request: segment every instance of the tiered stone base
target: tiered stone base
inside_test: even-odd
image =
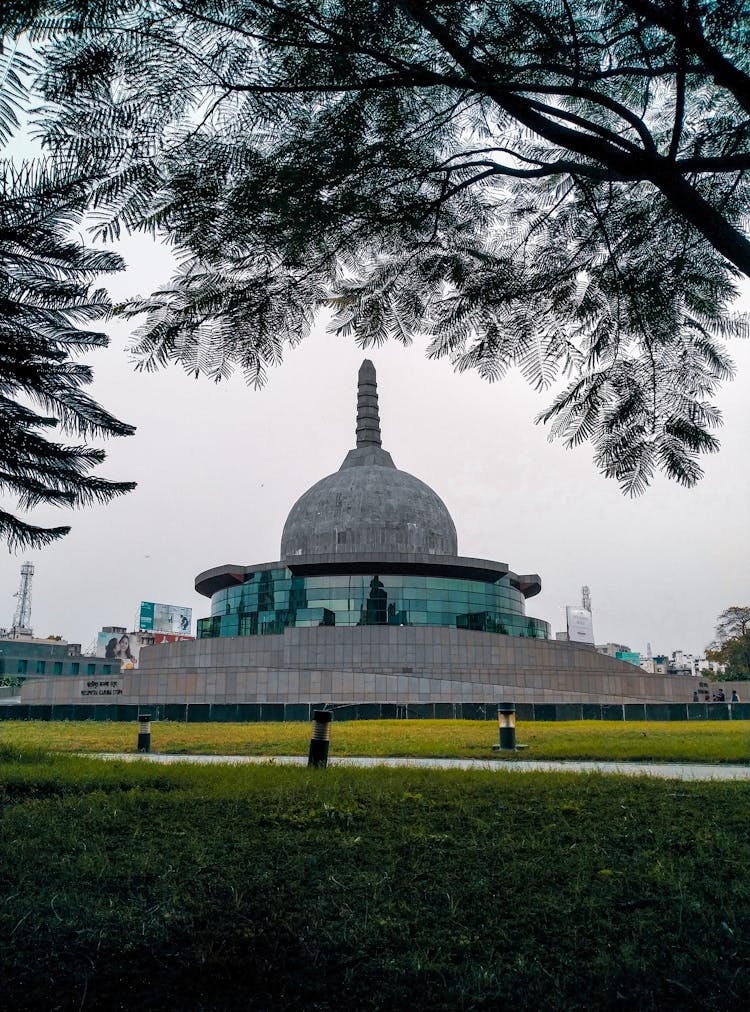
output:
[[[141,705],[180,703],[291,703],[316,701],[397,703],[480,702],[511,700],[520,703],[587,703],[691,702],[698,681],[692,678],[651,675],[634,666],[599,654],[594,648],[558,641],[534,640],[465,630],[431,627],[366,626],[345,628],[321,627],[288,629],[283,635],[209,639],[155,646],[142,650],[139,670],[124,672],[102,688],[84,677],[29,680],[22,688],[23,703],[137,703]]]

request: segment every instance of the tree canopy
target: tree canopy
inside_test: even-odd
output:
[[[27,31],[45,64],[36,84],[45,98],[37,118],[46,145],[74,160],[87,176],[99,236],[110,240],[123,230],[145,229],[167,235],[179,250],[180,269],[167,288],[121,309],[129,315],[147,314],[135,345],[143,368],[155,368],[173,360],[218,380],[238,366],[250,382],[261,384],[286,347],[304,338],[320,306],[329,306],[334,327],[366,347],[389,339],[426,341],[427,353],[495,380],[515,365],[539,389],[554,387],[552,401],[539,417],[570,446],[591,440],[598,467],[630,493],[641,493],[657,469],[689,487],[701,477],[700,453],[716,451],[720,412],[711,401],[719,383],[733,374],[723,341],[747,328],[730,310],[740,276],[750,276],[750,242],[746,234],[750,128],[749,10],[742,0],[523,0],[481,3],[452,0],[52,0],[25,7],[15,31]]]
[[[728,608],[718,616],[716,628],[716,639],[721,645],[730,639],[746,635],[750,630],[750,606],[739,606],[735,605]]]

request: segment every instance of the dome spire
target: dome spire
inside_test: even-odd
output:
[[[376,372],[372,361],[365,359],[360,367],[358,375],[357,415],[356,424],[356,444],[357,448],[372,446],[381,447],[381,439],[378,404]]]
[[[366,359],[359,368],[358,381],[356,447],[349,450],[338,471],[320,480],[299,498],[290,511],[282,532],[281,559],[295,561],[300,557],[327,556],[329,561],[336,555],[376,554],[380,557],[394,553],[457,556],[457,543],[455,527],[446,506],[435,492],[414,476],[397,469],[390,455],[381,445],[376,375],[373,363]]]
[[[359,369],[358,382],[356,429],[356,446],[348,452],[339,470],[344,470],[355,467],[372,466],[396,468],[391,455],[382,448],[380,428],[376,374],[374,364],[366,358]]]

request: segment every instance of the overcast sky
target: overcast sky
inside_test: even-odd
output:
[[[377,368],[383,442],[398,467],[426,481],[442,497],[456,521],[460,554],[504,561],[516,572],[541,574],[542,593],[528,602],[527,612],[563,630],[566,604],[578,604],[582,584],[590,586],[596,642],[617,641],[642,652],[701,651],[711,639],[716,615],[731,604],[750,604],[748,438],[750,434],[750,341],[732,342],[739,377],[719,392],[724,418],[721,453],[705,459],[705,478],[691,491],[659,478],[645,495],[633,501],[595,471],[588,445],[571,452],[547,440],[547,431],[532,420],[548,401],[515,375],[490,385],[473,374],[455,375],[448,362],[427,362],[422,348],[393,345],[367,352]],[[71,535],[43,551],[0,555],[0,626],[11,625],[22,561],[34,562],[32,622],[36,635],[58,634],[87,648],[102,625],[135,626],[141,600],[191,606],[194,620],[210,613],[210,602],[194,592],[194,576],[206,569],[226,563],[250,564],[278,560],[282,526],[292,504],[313,482],[337,469],[354,440],[357,371],[364,355],[353,342],[319,331],[288,355],[260,392],[246,387],[239,376],[223,384],[189,378],[177,366],[149,376],[134,372],[126,352],[131,326],[120,321],[108,325],[112,346],[90,355],[95,372],[94,396],[110,411],[138,427],[134,437],[109,441],[103,476],[139,482],[137,490],[113,503],[75,512],[45,509],[32,514],[37,523],[72,523]],[[110,280],[115,299],[147,293],[169,270],[167,253],[142,238],[123,247],[132,269]]]

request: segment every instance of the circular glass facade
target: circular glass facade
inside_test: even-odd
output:
[[[506,574],[493,583],[458,578],[404,574],[349,574],[295,576],[286,567],[251,574],[243,584],[220,590],[212,595],[211,617],[198,621],[198,638],[203,638],[281,633],[289,627],[380,625],[453,627],[515,636],[545,639],[549,637],[549,623],[525,615],[525,601],[522,593],[511,585]]]

